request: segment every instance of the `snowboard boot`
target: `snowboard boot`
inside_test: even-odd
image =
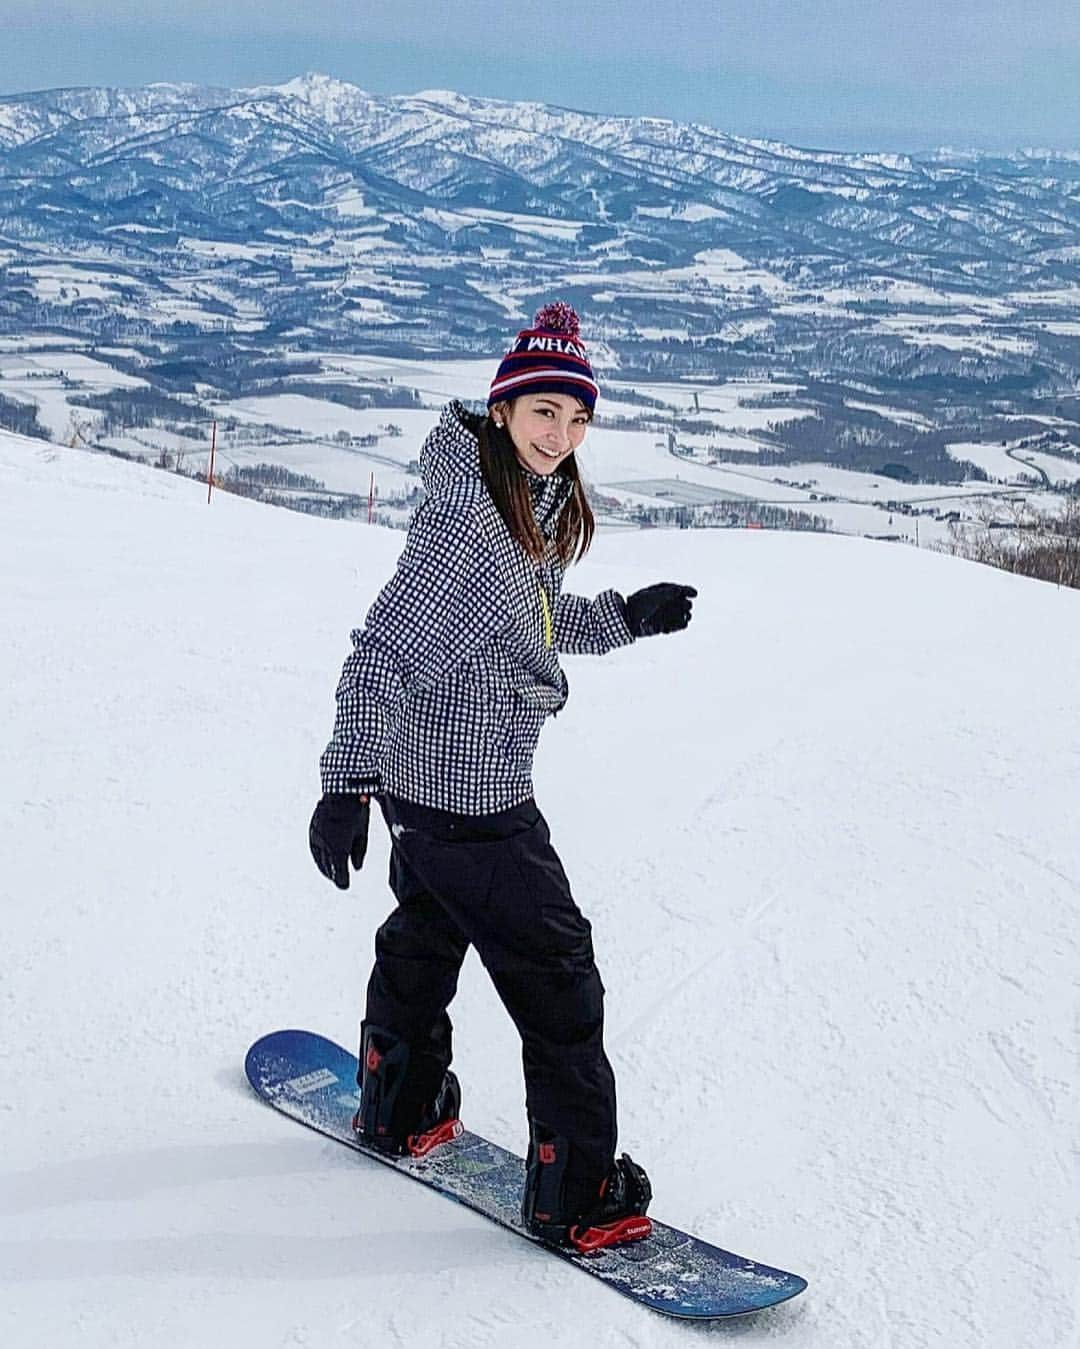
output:
[[[410,1053],[408,1043],[371,1025],[364,1027],[362,1046],[361,1100],[352,1122],[354,1129],[366,1145],[389,1155],[422,1157],[439,1145],[460,1136],[463,1130],[460,1120],[461,1091],[456,1075],[447,1069],[436,1096],[418,1109],[406,1099]]]
[[[651,1186],[644,1170],[624,1153],[600,1180],[574,1174],[570,1141],[536,1121],[531,1121],[522,1212],[525,1229],[548,1243],[571,1246],[586,1254],[611,1246],[643,1239],[651,1234],[652,1222],[645,1216],[651,1197]]]

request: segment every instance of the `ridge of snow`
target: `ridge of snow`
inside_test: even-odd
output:
[[[792,1306],[739,1327],[747,1342],[848,1349],[889,1342],[913,1349],[1005,1349],[1072,1342],[1076,1333],[1076,1010],[1080,836],[1075,807],[1080,595],[924,551],[851,539],[743,531],[601,532],[567,588],[581,594],[682,579],[699,589],[691,628],[598,658],[565,658],[573,697],[541,740],[536,793],[593,934],[607,995],[607,1043],[619,1082],[621,1144],[650,1170],[656,1215],[728,1247],[808,1275],[810,1289]],[[6,694],[0,828],[5,907],[0,1263],[7,1285],[0,1316],[5,1346],[332,1343],[351,1332],[365,1343],[432,1344],[460,1331],[470,1345],[567,1345],[630,1338],[643,1349],[685,1344],[686,1327],[647,1314],[473,1215],[261,1108],[241,1082],[245,1047],[265,1030],[294,1023],[353,1042],[375,929],[389,910],[386,830],[374,819],[369,859],[346,895],[325,883],[307,857],[306,830],[347,636],[394,567],[403,534],[273,510],[147,467],[0,432],[1,677]],[[519,1045],[478,961],[468,957],[453,1012],[467,1123],[519,1152],[525,1140]]]

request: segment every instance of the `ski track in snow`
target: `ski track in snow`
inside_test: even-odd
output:
[[[389,908],[385,832],[375,823],[368,863],[346,896],[325,885],[306,856],[306,827],[347,635],[393,566],[403,535],[309,519],[219,495],[149,469],[0,433],[0,557],[4,575],[2,885],[7,928],[1,963],[0,1339],[5,1346],[530,1345],[667,1346],[709,1340],[828,1349],[1034,1349],[1077,1344],[1080,802],[1080,596],[917,550],[848,539],[741,533],[602,534],[567,586],[583,593],[684,579],[700,590],[691,630],[596,659],[566,658],[572,700],[544,732],[536,791],[593,934],[607,994],[609,1048],[619,1082],[621,1143],[650,1169],[657,1216],[811,1280],[798,1301],[759,1317],[702,1330],[652,1316],[472,1215],[277,1118],[249,1096],[240,1070],[247,1043],[274,1026],[305,1025],[349,1043],[354,1038],[375,928]],[[518,1042],[474,955],[467,960],[453,1012],[467,1123],[519,1152],[525,1140]]]

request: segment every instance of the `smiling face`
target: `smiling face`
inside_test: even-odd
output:
[[[511,437],[519,463],[534,473],[548,477],[560,463],[577,449],[584,439],[590,419],[590,413],[579,400],[565,394],[541,392],[534,394],[525,394],[506,404],[496,405],[492,410],[495,420],[504,423]]]

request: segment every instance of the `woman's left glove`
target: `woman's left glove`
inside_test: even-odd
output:
[[[635,638],[677,631],[686,628],[692,615],[691,601],[697,594],[696,589],[690,586],[668,583],[658,583],[633,593],[624,600],[626,621]]]
[[[357,871],[361,868],[367,847],[370,807],[368,797],[349,793],[325,793],[315,808],[309,827],[309,845],[312,856],[321,873],[343,890],[350,888],[349,860]]]

